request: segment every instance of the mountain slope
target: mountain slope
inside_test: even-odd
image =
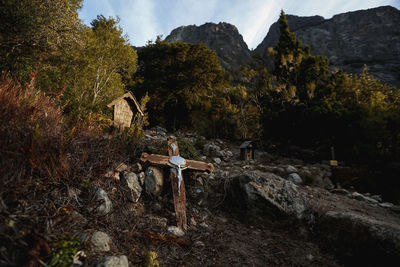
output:
[[[242,37],[235,26],[228,23],[222,22],[218,24],[212,23],[207,23],[200,26],[191,25],[189,26],[182,26],[173,30],[165,39],[170,43],[181,41],[195,44],[204,43],[211,49],[216,51],[222,67],[227,70],[233,70],[246,63],[251,59],[250,51],[247,46]]]
[[[305,45],[310,45],[311,53],[315,55],[322,55],[328,57],[331,63],[332,67],[339,67],[350,73],[359,73],[365,63],[368,66],[371,73],[379,79],[390,84],[400,86],[400,11],[390,5],[371,9],[345,13],[336,15],[329,19],[324,19],[318,16],[310,17],[302,17],[287,15],[288,22],[290,28],[302,42]],[[265,53],[267,48],[275,45],[279,37],[279,29],[277,21],[271,26],[267,35],[261,44],[257,47],[255,51],[261,54]]]

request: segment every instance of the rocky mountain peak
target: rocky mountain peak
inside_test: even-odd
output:
[[[216,51],[222,67],[227,70],[233,70],[246,63],[251,59],[250,51],[243,39],[238,30],[234,25],[225,22],[221,22],[217,24],[213,23],[206,23],[200,26],[192,25],[179,27],[173,30],[165,39],[170,43],[181,41],[195,44],[204,43],[211,49]]]
[[[311,53],[315,55],[320,55],[328,57],[333,67],[341,68],[350,73],[359,73],[362,69],[364,65],[368,66],[370,73],[379,79],[390,84],[400,86],[400,77],[398,74],[400,70],[400,26],[400,11],[393,7],[389,6],[383,6],[381,7],[338,14],[329,19],[325,19],[319,16],[307,17],[302,17],[287,15],[287,19],[291,30],[304,45],[310,45]],[[276,45],[279,37],[279,28],[278,21],[271,26],[267,35],[261,44],[254,50],[260,54],[264,54],[268,48]]]

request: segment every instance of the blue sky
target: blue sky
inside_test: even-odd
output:
[[[386,5],[390,5],[400,9],[400,0],[279,0],[84,0],[83,7],[78,14],[87,26],[97,15],[101,14],[107,17],[112,16],[120,16],[120,24],[133,46],[143,46],[150,40],[155,40],[159,34],[165,38],[173,29],[185,25],[201,25],[207,22],[227,22],[236,26],[250,49],[254,49],[265,37],[271,24],[277,20],[281,9],[287,14],[303,16],[321,15],[325,18],[331,18],[334,14]]]

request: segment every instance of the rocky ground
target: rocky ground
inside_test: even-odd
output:
[[[18,266],[23,257],[28,266],[40,266],[37,262],[46,263],[50,266],[60,266],[65,257],[74,257],[75,266],[189,266],[304,266],[381,265],[389,266],[400,259],[400,206],[383,201],[381,196],[349,191],[332,184],[332,169],[326,164],[308,164],[298,159],[285,158],[259,151],[256,160],[240,162],[238,146],[219,140],[209,140],[193,135],[176,133],[186,142],[198,143],[202,150],[198,158],[214,164],[215,170],[212,174],[184,171],[187,199],[188,230],[183,232],[173,226],[176,224],[168,173],[170,169],[141,164],[139,159],[115,163],[98,184],[67,184],[62,188],[47,188],[33,193],[42,195],[43,203],[29,203],[29,196],[20,200],[12,207],[1,206],[7,228],[2,230],[1,265]],[[146,132],[143,142],[144,151],[161,153],[166,145],[167,132],[160,127]],[[48,216],[42,229],[25,233],[21,229],[24,224],[34,223],[30,211],[33,205],[47,206]],[[182,154],[189,151],[181,140],[180,146]],[[11,240],[13,245],[2,245]]]

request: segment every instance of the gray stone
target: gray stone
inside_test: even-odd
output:
[[[245,64],[251,60],[251,53],[239,32],[235,26],[221,21],[219,24],[211,23],[207,23],[200,26],[191,25],[189,26],[184,26],[174,29],[165,39],[170,43],[181,41],[196,44],[203,43],[207,45],[210,49],[215,50],[222,67],[227,70],[231,70],[236,69]]]
[[[199,240],[198,240],[194,242],[193,245],[195,247],[205,247],[205,246],[204,242],[203,242]]]
[[[378,205],[384,208],[391,208],[395,205],[394,204],[387,202],[383,202],[385,203],[381,203]]]
[[[73,187],[68,187],[68,195],[70,198],[74,198],[74,199],[78,198],[81,193],[81,190],[78,189]]]
[[[297,173],[298,172],[297,168],[293,167],[295,166],[288,165],[286,168],[286,172],[289,174],[293,173]]]
[[[365,200],[363,195],[357,192],[353,192],[351,195],[351,197],[357,200],[363,201]]]
[[[145,189],[147,193],[153,195],[157,196],[161,193],[164,183],[164,177],[162,169],[158,168],[159,167],[149,166],[145,173]]]
[[[331,243],[331,246],[343,251],[346,255],[358,254],[363,255],[363,260],[367,257],[373,259],[380,255],[394,259],[400,257],[400,225],[397,223],[370,217],[366,214],[358,213],[354,211],[329,211],[320,218],[319,230],[330,233],[323,236],[327,242]],[[359,254],[362,251],[368,251],[369,254]],[[373,250],[370,249],[370,244],[374,244]],[[340,244],[346,244],[345,248],[344,246]]]
[[[100,231],[97,231],[93,233],[91,238],[90,239],[90,243],[94,250],[99,251],[108,251],[110,250],[110,246],[111,240],[109,236],[105,233]]]
[[[362,201],[369,202],[375,204],[379,203],[378,202],[378,201],[370,197],[364,196],[364,195],[357,192],[353,192],[351,195],[352,198]]]
[[[221,164],[221,162],[222,162],[220,158],[213,158],[213,161],[217,164]]]
[[[144,172],[140,172],[138,175],[139,181],[141,186],[144,186],[145,180],[145,173]]]
[[[141,196],[142,188],[140,184],[138,176],[135,173],[132,172],[128,173],[123,173],[121,180],[122,184],[128,192],[127,195],[128,199],[133,202],[137,202]]]
[[[289,181],[290,181],[296,184],[302,184],[303,182],[303,181],[300,176],[296,173],[291,173],[290,175],[289,173],[288,180]]]
[[[331,180],[327,177],[326,177],[322,179],[322,187],[329,190],[334,188],[334,186]]]
[[[246,207],[250,213],[258,215],[268,212],[276,212],[290,216],[294,216],[298,218],[302,218],[306,209],[306,196],[298,190],[295,184],[280,177],[272,173],[266,173],[255,171],[250,171],[232,178],[231,196],[233,201],[241,205],[245,204]]]
[[[174,235],[180,237],[185,235],[184,231],[182,230],[176,226],[169,226],[167,230],[169,230],[167,231]]]
[[[95,197],[96,202],[99,201],[103,203],[97,207],[96,210],[99,213],[103,215],[105,215],[109,213],[112,209],[112,203],[107,194],[103,189],[99,188],[96,192]]]
[[[228,157],[233,157],[233,152],[231,151],[226,151],[227,158]]]
[[[119,256],[111,256],[104,258],[97,263],[96,266],[97,267],[129,267],[129,264],[127,256],[123,255]]]
[[[378,202],[382,202],[382,197],[379,195],[372,195],[371,198],[372,198],[378,201]]]

